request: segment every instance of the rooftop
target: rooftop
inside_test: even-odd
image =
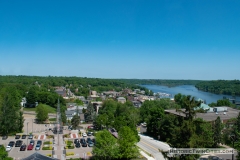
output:
[[[223,112],[212,112],[202,113],[198,113],[196,114],[196,118],[201,118],[206,121],[212,121],[217,120],[215,119],[219,116],[221,120],[228,120],[232,118],[236,118],[238,115],[240,111],[240,110],[237,110],[230,107],[224,106],[221,107],[227,108],[227,111]],[[174,109],[170,109],[172,110],[165,110],[165,112],[180,116],[185,117],[186,117],[184,113],[178,112]]]

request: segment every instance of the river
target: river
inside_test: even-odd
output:
[[[150,90],[151,90],[155,93],[157,93],[157,92],[170,94],[172,96],[169,98],[173,98],[176,94],[180,93],[184,95],[189,95],[193,96],[197,99],[199,98],[203,100],[205,100],[206,104],[212,103],[212,102],[216,103],[218,99],[219,100],[224,98],[223,97],[229,98],[233,98],[233,97],[229,95],[217,94],[212,93],[208,92],[201,91],[196,88],[195,86],[191,85],[183,85],[174,87],[170,87],[158,85],[140,85],[144,87],[145,87]],[[238,96],[235,97],[236,101],[240,101],[240,97]]]

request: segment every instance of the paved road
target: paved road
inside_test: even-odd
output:
[[[163,142],[156,140],[155,140],[152,138],[147,136],[141,135],[140,136],[140,140],[137,144],[141,149],[147,152],[153,156],[156,160],[164,160],[164,158],[162,154],[159,150],[159,149],[165,151],[167,151],[170,147],[169,145]]]

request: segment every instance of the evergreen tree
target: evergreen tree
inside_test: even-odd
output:
[[[38,92],[39,88],[36,86],[32,86],[29,90],[27,96],[26,95],[27,103],[30,105],[34,104],[35,106],[35,104],[38,100]]]
[[[223,138],[222,133],[223,125],[219,116],[218,116],[216,120],[214,122],[213,131],[213,135],[214,147],[218,147],[219,144],[222,143]]]
[[[92,122],[94,118],[94,114],[96,114],[94,110],[94,108],[92,104],[90,102],[87,108],[85,115],[84,113],[85,119],[85,121],[88,122]]]
[[[76,116],[75,114],[71,120],[71,122],[73,129],[77,129],[78,125],[79,127],[80,121],[80,117],[77,113]]]

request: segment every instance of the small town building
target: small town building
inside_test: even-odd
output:
[[[126,98],[122,97],[118,97],[117,100],[117,101],[121,103],[125,103],[126,102]]]

